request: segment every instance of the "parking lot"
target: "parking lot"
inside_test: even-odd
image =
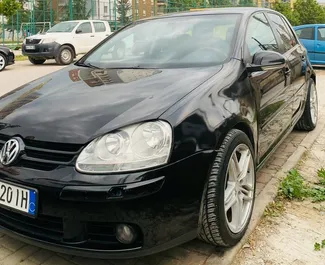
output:
[[[202,265],[223,264],[223,254],[222,250],[217,250],[213,247],[196,240],[156,255],[139,259],[113,261],[99,260],[92,260],[79,257],[74,257],[55,253],[27,245],[3,235],[1,235],[0,242],[0,265],[74,265],[152,265]],[[32,65],[27,61],[22,62],[17,62],[16,65],[9,67],[0,73],[0,93],[1,95],[24,84],[37,78],[58,70],[63,68],[63,66],[58,66],[50,61],[43,65],[39,66]],[[283,143],[264,168],[258,173],[257,188],[257,197],[265,186],[280,169],[287,160],[295,151],[297,147],[305,137],[307,133],[297,132],[293,132]],[[318,70],[318,90],[320,106],[320,110],[323,109],[324,95],[320,89],[325,76],[323,70]]]

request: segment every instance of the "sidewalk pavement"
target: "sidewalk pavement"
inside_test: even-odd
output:
[[[27,245],[0,234],[0,265],[101,265],[218,265],[230,265],[233,259],[243,244],[244,240],[236,247],[224,252],[213,247],[196,240],[164,252],[154,255],[142,258],[129,260],[116,260],[114,261],[89,259],[59,254]],[[262,169],[259,172],[257,176],[256,203],[252,219],[253,221],[245,238],[247,238],[249,234],[257,224],[263,212],[265,206],[274,194],[274,184],[276,180],[275,176],[283,173],[283,167],[288,168],[295,165],[299,160],[305,149],[309,147],[324,128],[325,121],[322,122],[325,116],[325,93],[323,93],[322,85],[325,80],[325,71],[318,70],[318,77],[317,84],[319,99],[319,109],[320,117],[318,126],[313,132],[307,133],[294,131],[288,136]]]

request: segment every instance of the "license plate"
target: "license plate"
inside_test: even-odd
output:
[[[19,212],[32,217],[36,217],[37,211],[37,190],[28,188],[26,187],[22,187],[10,184],[0,181],[0,205],[5,207]]]
[[[26,45],[26,50],[35,50],[35,46],[33,45]]]

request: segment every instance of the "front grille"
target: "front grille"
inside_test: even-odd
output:
[[[29,139],[23,139],[25,146],[25,153],[21,157],[19,161],[14,166],[21,167],[30,168],[45,171],[50,171],[56,168],[61,165],[67,165],[65,166],[73,165],[77,156],[80,152],[83,145],[75,144],[67,144],[48,142],[31,140]],[[0,134],[0,147],[1,149],[5,142],[11,138],[11,136]]]
[[[0,208],[0,225],[10,230],[32,238],[52,243],[69,246],[71,244],[64,242],[64,224],[62,218],[55,217],[39,214],[37,218],[34,219],[2,208]],[[140,229],[137,228],[139,237],[137,241],[129,245],[119,243],[115,235],[115,223],[101,222],[84,222],[85,226],[85,230],[82,232],[84,240],[80,243],[72,243],[74,247],[83,249],[84,248],[98,250],[121,250],[141,247],[143,243],[142,234],[140,233]]]
[[[27,37],[26,42],[26,44],[36,44],[40,43],[41,39],[28,39]]]

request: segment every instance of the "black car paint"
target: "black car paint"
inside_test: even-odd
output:
[[[8,48],[4,46],[0,46],[0,53],[5,56],[6,60],[7,60],[7,64],[5,65],[11,65],[15,63],[15,56],[13,52]]]
[[[245,131],[253,143],[257,166],[262,165],[277,146],[292,129],[303,112],[307,90],[306,82],[311,78],[315,79],[315,74],[308,60],[302,66],[296,58],[302,54],[296,48],[286,54],[291,72],[289,76],[282,70],[272,70],[250,74],[245,66],[253,61],[243,46],[245,30],[239,30],[233,56],[230,60],[221,66],[193,69],[115,69],[102,70],[80,67],[74,65],[25,85],[1,97],[0,102],[0,139],[2,143],[13,136],[20,136],[28,146],[21,160],[11,167],[0,166],[0,175],[3,180],[39,189],[39,212],[42,217],[63,218],[63,234],[61,239],[49,239],[44,231],[37,233],[22,226],[5,210],[0,210],[0,224],[4,232],[28,242],[63,252],[86,256],[122,258],[151,254],[195,238],[199,215],[203,187],[217,148],[231,127]],[[77,172],[74,166],[76,158],[82,147],[96,137],[127,125],[143,121],[163,119],[173,126],[173,149],[167,165],[143,171],[105,175],[91,175]],[[91,241],[87,229],[90,222],[114,224],[121,222],[134,224],[140,231],[140,241],[128,247],[118,244],[110,248],[100,248]],[[37,146],[42,152],[45,145],[53,145],[72,145],[75,151],[70,161],[59,163],[52,170],[43,170],[22,166],[23,159],[28,159],[28,148]],[[224,12],[238,12],[243,14],[241,28],[245,29],[248,18],[255,12],[265,12],[265,9],[241,8],[170,15],[175,16]],[[118,71],[128,71],[132,81],[124,83],[118,75]],[[34,162],[46,163],[46,157],[33,157]],[[114,82],[92,76],[96,71]],[[26,223],[38,222],[27,217]],[[280,127],[282,120],[287,123]]]

